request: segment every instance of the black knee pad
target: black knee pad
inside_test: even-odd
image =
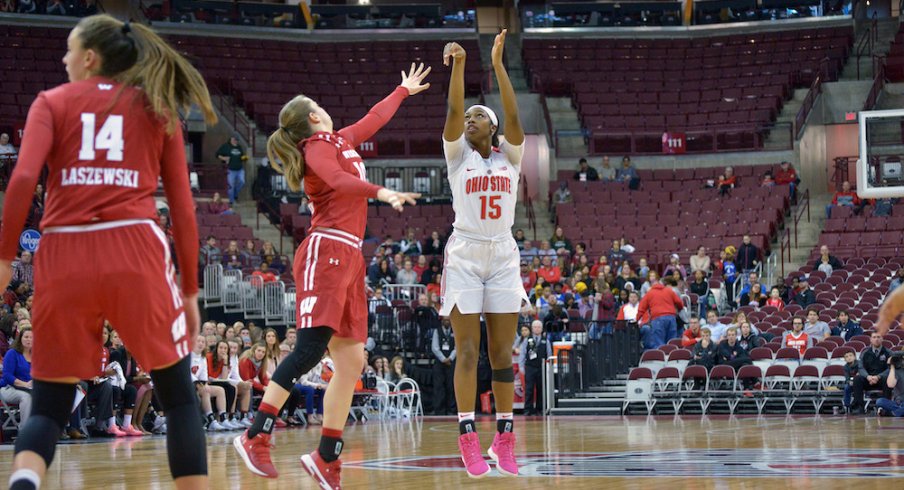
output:
[[[497,382],[514,383],[514,372],[512,367],[508,367],[510,368],[492,370],[492,381]]]
[[[334,332],[330,327],[315,327],[313,328],[298,329],[297,334],[295,348],[279,365],[271,378],[271,382],[274,382],[288,391],[294,386],[293,380],[311,370],[321,359]]]
[[[165,410],[167,425],[167,444],[169,465],[173,478],[207,475],[206,439],[201,421],[198,416],[199,402],[190,374],[190,358],[186,357],[174,365],[167,368],[152,371],[151,375],[154,382],[155,393],[159,398],[161,408]]]
[[[54,456],[55,446],[60,436],[62,430],[68,422],[75,395],[75,384],[53,383],[35,380],[32,392],[32,414],[20,432],[15,444],[15,454],[25,451],[33,451],[43,458],[47,466],[51,464]]]

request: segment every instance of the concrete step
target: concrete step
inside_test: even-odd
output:
[[[585,393],[578,393],[576,396],[577,399],[588,400],[607,401],[615,399],[620,400],[624,399],[625,391],[621,390],[622,391],[601,392]]]
[[[578,408],[555,408],[550,411],[550,415],[558,415],[562,416],[571,415],[587,416],[592,415],[604,415],[621,416],[621,406],[618,407],[600,407]]]
[[[624,396],[616,398],[595,400],[593,399],[580,399],[576,398],[560,399],[557,402],[559,408],[600,408],[621,407],[624,400]]]

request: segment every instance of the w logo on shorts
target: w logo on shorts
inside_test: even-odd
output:
[[[312,326],[312,316],[313,310],[318,298],[315,296],[302,299],[299,303],[298,309],[299,313],[298,328],[307,328]]]

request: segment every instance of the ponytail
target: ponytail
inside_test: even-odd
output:
[[[173,133],[179,123],[178,117],[180,109],[188,110],[193,103],[198,105],[207,123],[211,125],[216,123],[217,119],[206,84],[198,71],[183,57],[147,26],[140,24],[124,23],[108,15],[102,14],[84,18],[76,26],[83,49],[92,49],[99,54],[102,62],[98,74],[115,80],[126,86],[138,87],[145,93],[152,111],[165,122],[167,133]]]
[[[298,148],[298,143],[310,137],[313,133],[308,116],[314,110],[314,101],[303,95],[298,95],[283,106],[278,117],[280,127],[272,133],[267,142],[267,155],[272,167],[285,176],[289,189],[296,192],[301,190],[301,183],[304,176],[305,168],[304,156]]]

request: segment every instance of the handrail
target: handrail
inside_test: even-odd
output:
[[[215,105],[217,109],[226,121],[230,123],[236,132],[240,133],[246,141],[252,152],[252,155],[256,154],[256,141],[253,123],[245,116],[238,111],[235,106],[229,103],[226,99],[226,95],[221,92],[215,85],[211,84],[208,87],[210,91]]]
[[[873,56],[874,68],[874,76],[873,83],[867,97],[863,107],[864,112],[874,109],[878,101],[879,96],[884,88],[886,80],[885,79],[885,57],[877,56]]]
[[[799,193],[798,203],[798,207],[794,217],[794,247],[799,248],[798,234],[799,224],[803,217],[804,210],[806,208],[807,222],[811,222],[810,207],[810,196],[809,189],[806,189],[803,193]]]
[[[528,227],[532,230],[533,236],[532,240],[536,241],[537,237],[536,232],[536,218],[533,207],[533,201],[528,192],[528,187],[526,181],[522,180],[523,198],[523,202],[526,209],[526,213],[528,220]]]
[[[815,104],[816,99],[821,93],[823,81],[829,80],[828,58],[824,58],[820,64],[820,71],[814,79],[798,113],[795,118],[795,126],[797,139],[801,138],[803,127],[810,112]]]
[[[786,227],[782,233],[779,240],[780,248],[781,252],[780,259],[781,257],[780,266],[781,276],[784,280],[785,276],[785,255],[787,251],[787,261],[790,265],[792,255],[791,254],[791,247],[790,230]]]
[[[558,147],[552,120],[543,88],[543,84],[539,75],[533,74],[531,77],[531,81],[532,89],[540,94],[540,103],[543,113],[544,118],[546,123],[548,140],[551,147],[554,148]]]
[[[862,34],[860,39],[857,43],[855,53],[856,53],[857,75],[857,80],[860,80],[860,60],[865,55],[872,57],[878,40],[878,23],[877,12],[874,13],[869,29]],[[868,50],[868,54],[864,53]]]

